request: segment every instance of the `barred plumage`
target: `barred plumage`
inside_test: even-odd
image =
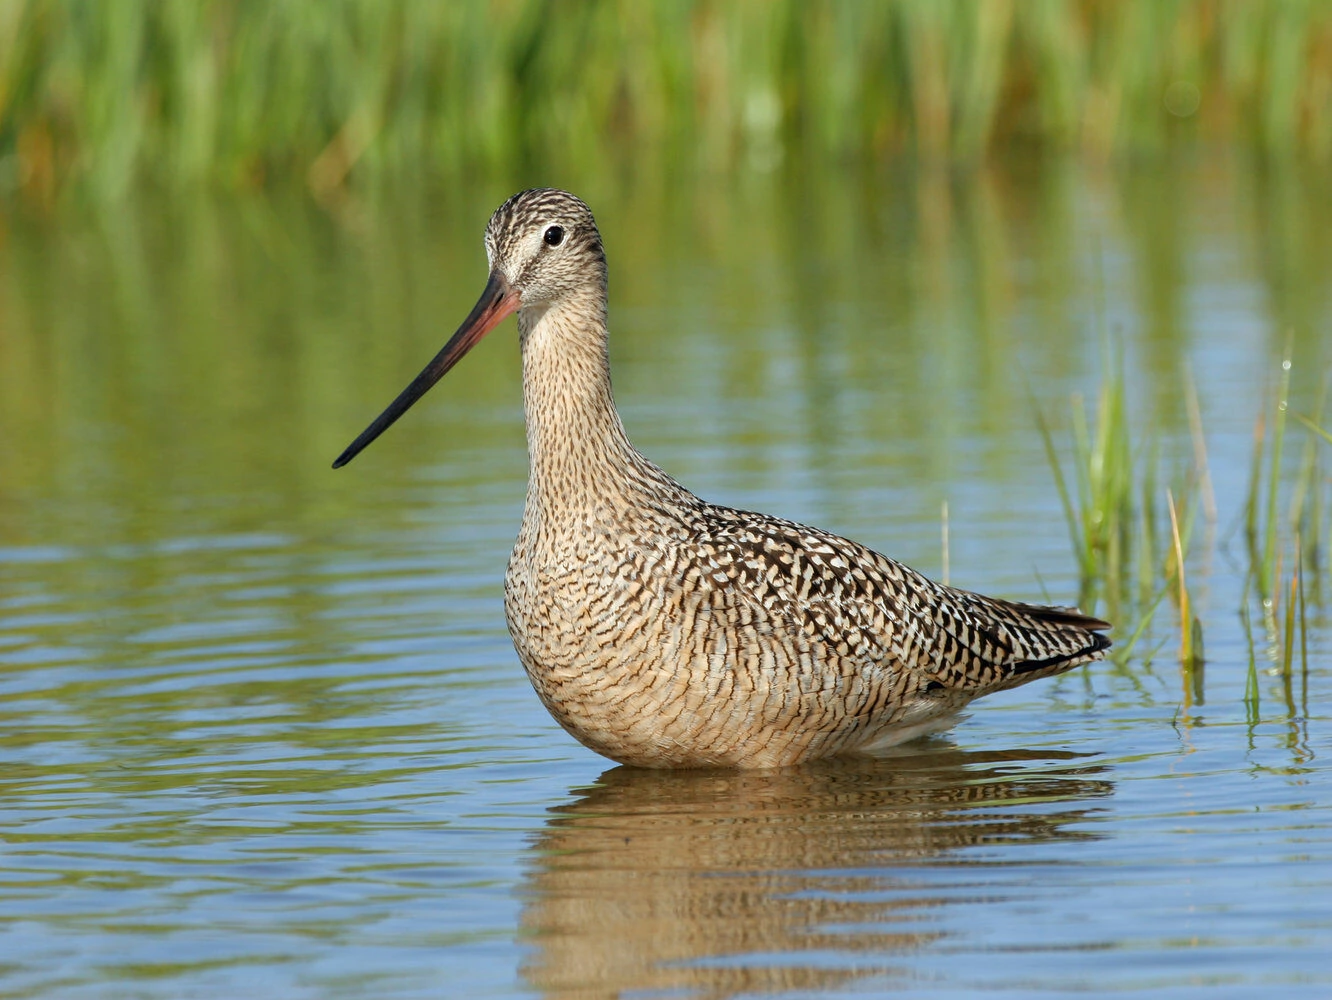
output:
[[[695,496],[642,456],[629,441],[611,397],[606,330],[606,265],[601,239],[587,205],[565,191],[538,189],[517,194],[494,212],[485,234],[492,278],[474,312],[426,370],[338,460],[342,465],[398,416],[507,313],[517,310],[531,472],[523,522],[505,577],[505,610],[514,645],[540,698],[560,724],[585,745],[618,761],[649,767],[778,766],[849,752],[869,752],[943,727],[975,697],[1098,659],[1109,645],[1106,623],[1071,610],[1010,603],[943,586],[853,541],[779,518],[710,504]]]

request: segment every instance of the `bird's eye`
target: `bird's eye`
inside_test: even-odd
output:
[[[551,226],[545,231],[543,239],[546,244],[552,246],[557,246],[561,244],[565,235],[563,227],[557,226]]]

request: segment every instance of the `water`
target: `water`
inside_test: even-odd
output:
[[[353,466],[334,474],[328,463],[452,332],[485,281],[480,233],[490,209],[525,178],[462,192],[404,192],[323,212],[294,194],[215,202],[141,195],[123,207],[42,215],[12,204],[0,216],[0,992],[13,997],[440,996],[673,997],[870,995],[913,988],[940,997],[1009,992],[1323,996],[1332,990],[1332,824],[1329,629],[1314,591],[1308,665],[1286,691],[1258,622],[1258,704],[1244,702],[1250,651],[1238,618],[1246,557],[1234,529],[1246,492],[1252,429],[1287,339],[1295,348],[1293,408],[1310,411],[1327,361],[1332,220],[1316,174],[1199,155],[1113,171],[1026,160],[975,175],[900,168],[873,175],[763,175],[727,182],[568,178],[598,211],[611,258],[614,374],[622,412],[639,447],[703,495],[831,527],[939,575],[941,502],[949,501],[951,581],[1017,599],[1071,601],[1078,580],[1027,388],[1065,428],[1069,392],[1095,393],[1107,336],[1123,344],[1135,417],[1173,455],[1189,440],[1181,373],[1195,373],[1220,515],[1211,539],[1196,542],[1191,569],[1209,656],[1201,702],[1180,677],[1170,603],[1125,666],[1101,665],[985,700],[953,731],[876,762],[839,762],[770,773],[652,774],[615,767],[573,743],[536,703],[503,628],[500,579],[522,506],[525,466],[515,335],[505,326]],[[1287,453],[1297,464],[1306,439],[1292,428]]]

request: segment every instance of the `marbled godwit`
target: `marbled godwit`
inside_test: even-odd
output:
[[[855,542],[786,520],[711,504],[692,494],[638,452],[630,442],[613,402],[607,348],[607,265],[599,232],[588,206],[563,190],[535,189],[515,195],[495,211],[485,232],[490,278],[471,314],[434,359],[333,464],[340,468],[397,419],[501,319],[518,312],[530,473],[525,512],[505,578],[505,615],[516,650],[540,699],[560,724],[587,747],[620,762],[648,767],[781,766],[845,753],[869,752],[945,727],[972,699],[1098,659],[1110,643],[1100,632],[1110,626],[1074,610],[1005,602],[941,585]]]

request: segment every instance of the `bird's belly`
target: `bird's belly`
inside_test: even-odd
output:
[[[584,745],[619,762],[648,767],[783,766],[883,742],[897,716],[919,714],[902,695],[902,675],[884,664],[860,663],[757,609],[737,606],[710,593],[684,593],[637,584],[584,565],[567,574],[543,574],[512,562],[506,584],[506,616],[515,647],[536,691],[555,719]]]

